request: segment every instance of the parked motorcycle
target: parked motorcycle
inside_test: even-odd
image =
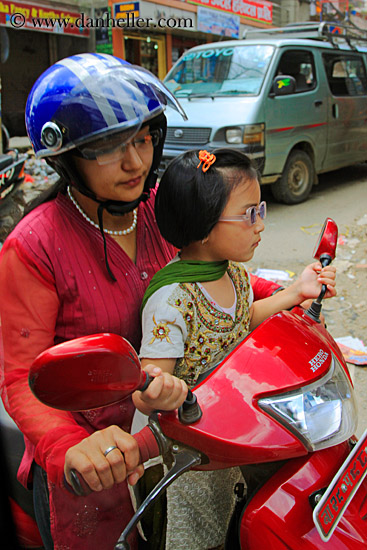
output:
[[[0,528],[1,540],[3,541],[2,548],[11,548],[11,550],[39,550],[44,548],[35,518],[32,492],[24,488],[17,479],[17,473],[25,448],[24,438],[18,427],[7,413],[0,400],[0,470],[2,474],[0,484],[0,507],[1,513]],[[2,364],[3,354],[3,345],[0,321],[0,365]]]
[[[25,162],[27,158],[27,154],[21,154],[16,150],[9,150],[4,154],[0,154],[0,206],[4,203],[6,198],[15,191],[24,179],[24,172]]]
[[[324,289],[308,310],[298,307],[273,315],[248,335],[190,395],[179,411],[154,413],[149,420],[149,425],[136,435],[143,461],[160,454],[170,470],[141,505],[116,544],[115,550],[129,549],[127,538],[149,506],[176,478],[189,469],[210,470],[240,466],[246,481],[247,493],[240,484],[236,486],[238,502],[228,529],[226,550],[312,550],[365,550],[367,543],[367,430],[358,442],[354,434],[357,423],[356,401],[347,366],[337,345],[319,319]],[[123,338],[109,333],[75,339],[46,350],[34,361],[29,379],[31,389],[43,403],[64,410],[84,410],[110,404],[145,386],[150,381],[141,370],[136,353]],[[337,225],[329,217],[325,223],[313,255],[325,266],[334,259],[337,239]],[[73,489],[78,494],[86,494],[88,487],[78,473],[73,471]]]

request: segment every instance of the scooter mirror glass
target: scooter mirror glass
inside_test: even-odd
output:
[[[45,404],[54,408],[71,411],[94,409],[114,403],[126,397],[143,386],[147,378],[145,372],[141,370],[139,359],[134,349],[129,342],[120,336],[108,333],[104,333],[77,338],[50,348],[39,355],[35,360],[30,370],[29,379],[29,384],[32,391],[39,400]]]
[[[330,257],[330,260],[334,260],[335,256],[337,243],[338,233],[338,229],[335,221],[328,217],[325,221],[314,250],[313,255],[314,259],[319,260],[321,256],[326,255]]]

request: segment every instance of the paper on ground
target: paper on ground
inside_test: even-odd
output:
[[[347,336],[335,339],[342,352],[344,358],[346,362],[354,364],[358,366],[367,365],[367,348],[359,338],[355,338],[351,336]]]
[[[255,275],[262,278],[273,281],[290,281],[294,275],[294,273],[290,271],[286,270],[281,270],[261,268],[258,268],[254,274]]]

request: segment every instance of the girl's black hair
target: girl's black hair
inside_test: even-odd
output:
[[[176,157],[168,166],[161,179],[158,189],[155,205],[155,213],[158,226],[163,237],[174,246],[181,249],[191,243],[205,239],[218,221],[228,201],[230,193],[234,187],[244,180],[250,180],[259,179],[257,172],[250,160],[244,153],[235,149],[221,148],[211,152],[217,157],[215,161],[205,173],[202,169],[203,163],[198,169],[199,159],[199,150],[190,150]]]

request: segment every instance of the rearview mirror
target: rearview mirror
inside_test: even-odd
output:
[[[29,375],[29,384],[32,391],[41,402],[53,408],[70,411],[77,411],[93,409],[108,405],[124,399],[138,389],[143,391],[150,382],[150,378],[141,368],[139,359],[134,349],[129,342],[119,335],[108,333],[103,333],[78,338],[65,342],[47,349],[37,357],[31,367]]]
[[[314,259],[321,261],[322,264],[324,259],[328,258],[330,260],[324,265],[328,265],[335,257],[337,244],[338,234],[338,228],[334,220],[327,218],[324,223],[314,250],[313,255]]]
[[[291,94],[295,93],[296,87],[296,82],[295,78],[289,75],[279,75],[274,78],[272,89],[274,96],[282,96]]]
[[[314,259],[319,260],[322,266],[325,267],[333,261],[335,257],[338,234],[338,229],[335,221],[330,218],[327,218],[324,223],[317,241],[313,254]],[[320,322],[321,304],[327,289],[326,285],[323,284],[321,291],[317,299],[313,301],[306,314],[316,322]]]

